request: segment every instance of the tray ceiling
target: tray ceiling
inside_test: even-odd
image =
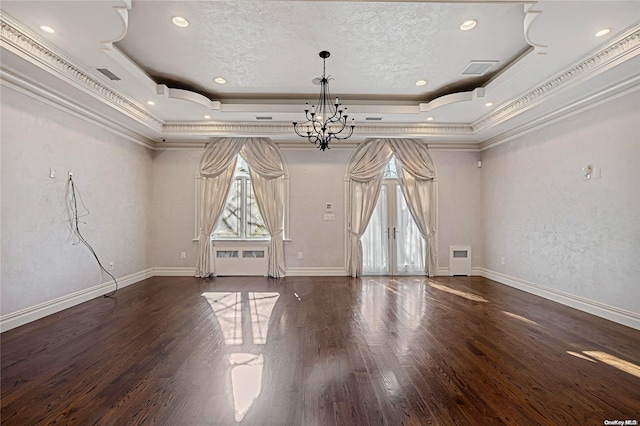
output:
[[[169,1],[106,0],[100,1],[2,1],[2,67],[4,80],[23,87],[36,84],[68,107],[86,111],[150,146],[193,146],[219,135],[266,135],[281,143],[304,143],[295,137],[290,123],[301,118],[304,102],[314,103],[319,89],[312,81],[322,73],[321,50],[330,50],[326,73],[332,77],[331,90],[347,106],[358,122],[353,141],[376,136],[411,136],[454,147],[480,147],[530,124],[575,107],[594,94],[609,94],[637,87],[640,67],[638,59],[640,1],[459,2],[307,1]],[[489,69],[480,75],[462,74],[469,65],[485,63]],[[171,23],[174,16],[186,17],[190,24],[184,29]],[[469,18],[478,21],[474,29],[462,32],[460,25]],[[611,33],[596,38],[595,31],[608,27]],[[41,25],[53,27],[55,33],[43,33]],[[226,79],[224,84],[215,83],[216,76]],[[426,80],[426,85],[416,86],[417,80]]]

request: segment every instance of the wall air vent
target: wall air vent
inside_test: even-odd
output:
[[[97,68],[97,72],[98,71],[113,81],[117,81],[121,80],[119,77],[114,74],[109,70],[105,68]]]
[[[256,120],[272,120],[272,117],[270,116],[256,116]]]
[[[382,119],[382,117],[366,117],[365,120],[368,121],[381,121]]]
[[[470,61],[460,74],[464,75],[468,75],[479,76],[484,74],[496,64],[499,62],[497,61]]]

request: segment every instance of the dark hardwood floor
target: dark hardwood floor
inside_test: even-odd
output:
[[[605,420],[640,420],[640,332],[478,277],[375,277],[356,279],[346,277],[220,278],[205,280],[181,277],[156,277],[118,291],[113,298],[100,298],[1,334],[1,419],[3,425],[229,425],[237,423],[259,425],[456,425],[603,425]]]

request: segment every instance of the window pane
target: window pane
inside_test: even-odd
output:
[[[240,156],[238,155],[236,164],[235,173],[235,177],[248,177],[249,175],[248,166],[244,159]]]
[[[246,183],[247,205],[246,212],[247,210],[247,238],[268,238],[269,234],[266,228],[262,217],[259,210],[251,182],[247,179]]]
[[[385,167],[384,179],[396,179],[398,178],[396,165],[395,158],[396,157],[392,157]]]
[[[214,232],[214,237],[219,238],[240,238],[241,220],[241,198],[242,194],[241,189],[242,181],[239,179],[235,179],[232,183],[226,203],[217,226]]]

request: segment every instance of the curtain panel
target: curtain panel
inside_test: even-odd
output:
[[[277,146],[268,138],[216,138],[211,140],[201,158],[198,169],[203,180],[201,196],[201,224],[198,256],[195,276],[206,277],[215,274],[213,262],[211,258],[211,241],[210,236],[223,210],[233,177],[237,156],[240,153],[248,165],[257,204],[271,238],[268,262],[269,266],[268,273],[270,277],[281,277],[285,276],[283,227],[284,219],[284,187],[285,169],[283,159]]]
[[[386,164],[391,160],[392,152],[385,140],[375,140],[370,142],[366,142],[359,146],[354,153],[348,169],[350,210],[349,225],[349,235],[348,272],[353,278],[362,274],[362,245],[361,238],[366,229],[376,205],[379,196]]]
[[[435,242],[435,199],[434,182],[436,178],[435,167],[426,144],[414,139],[372,139],[364,142],[353,154],[348,170],[350,209],[350,249],[348,255],[349,274],[354,277],[362,273],[362,247],[361,238],[368,224],[378,199],[385,167],[393,154],[395,156],[400,185],[410,211],[422,236],[426,240],[428,249],[425,255],[425,272],[431,277],[437,275],[437,248]]]
[[[241,154],[249,166],[250,176],[258,207],[271,238],[268,262],[268,275],[276,278],[285,276],[284,247],[284,185],[285,173],[284,164],[279,150],[275,144],[268,139],[251,139],[242,147]]]

